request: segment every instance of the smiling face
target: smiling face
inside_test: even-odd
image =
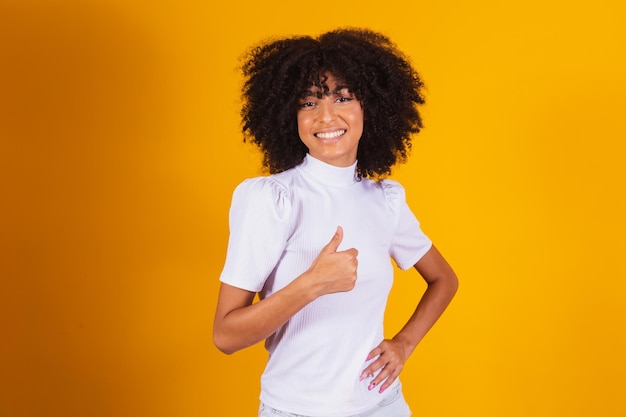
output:
[[[363,111],[361,103],[345,85],[328,73],[324,85],[328,87],[327,92],[316,86],[311,87],[299,101],[297,117],[298,131],[300,138],[309,151],[310,155],[328,164],[340,167],[350,166],[356,161],[358,144],[363,131]]]

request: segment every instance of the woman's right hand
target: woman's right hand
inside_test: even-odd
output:
[[[343,239],[343,230],[341,226],[338,226],[336,232],[330,241],[321,251],[310,267],[300,278],[310,285],[316,297],[331,293],[351,291],[354,287],[357,279],[358,253],[357,249],[353,248],[342,251],[337,250]]]
[[[343,251],[336,251],[343,240],[343,231],[340,226],[331,240],[321,251],[308,270],[282,289],[253,304],[255,293],[223,283],[220,287],[213,330],[214,343],[222,351],[229,354],[263,340],[273,333],[306,305],[320,296],[332,293],[349,291],[354,288],[357,277],[357,250],[353,248]]]

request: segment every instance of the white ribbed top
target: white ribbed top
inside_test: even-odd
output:
[[[245,180],[234,191],[230,214],[230,236],[226,261],[220,280],[230,285],[259,293],[262,299],[282,288],[306,270],[335,233],[338,224],[344,229],[344,237],[338,251],[354,247],[359,251],[356,287],[351,291],[322,296],[302,309],[265,342],[270,355],[262,380],[261,401],[271,407],[291,413],[320,417],[333,417],[357,414],[377,404],[391,389],[379,394],[377,389],[367,391],[370,380],[358,381],[367,355],[383,338],[383,317],[387,299],[393,280],[392,257],[401,269],[411,268],[431,247],[431,242],[421,231],[417,220],[406,204],[404,190],[397,182],[389,180],[377,182],[366,179],[355,181],[356,162],[352,167],[340,168],[328,165],[308,155],[299,166],[276,175]]]

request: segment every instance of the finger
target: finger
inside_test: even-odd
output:
[[[328,244],[322,249],[322,251],[330,253],[336,252],[343,239],[343,230],[341,226],[338,226],[335,233]]]
[[[388,387],[392,385],[392,383],[396,380],[398,375],[394,373],[386,379],[379,389],[379,393],[383,393]]]
[[[386,363],[383,367],[379,374],[371,381],[368,387],[369,391],[379,386],[379,392],[382,392],[392,384],[399,374],[402,368],[401,366],[398,366],[391,363]]]
[[[370,351],[366,359],[366,362],[381,354],[382,354],[383,350],[382,346],[380,345],[385,342],[383,340],[383,342]]]
[[[376,376],[376,378],[372,380],[368,386],[368,390],[372,390],[378,386],[388,377],[387,373],[384,368],[382,369],[380,373]]]
[[[365,379],[366,378],[371,377],[379,371],[382,372],[386,364],[384,360],[380,358],[370,364],[362,373],[361,375],[361,379]],[[378,379],[378,374],[377,377]]]
[[[360,376],[360,380],[370,377],[379,369],[385,364],[379,359],[368,365],[362,372]],[[382,353],[382,349],[379,345],[371,351],[366,358],[366,362],[378,356]]]

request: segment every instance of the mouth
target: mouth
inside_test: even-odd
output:
[[[337,138],[345,134],[347,130],[343,129],[339,129],[331,132],[323,132],[315,133],[314,136],[320,139],[332,139]]]

